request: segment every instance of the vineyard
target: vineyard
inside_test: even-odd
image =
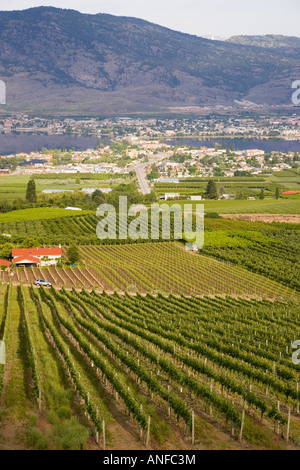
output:
[[[293,298],[299,299],[298,292],[257,274],[251,273],[240,267],[224,261],[219,261],[206,256],[185,251],[184,245],[180,245],[174,242],[151,243],[97,246],[80,246],[80,262],[77,267],[68,267],[16,268],[12,272],[0,271],[0,281],[4,283],[22,283],[29,285],[37,279],[46,279],[56,287],[96,289],[101,291],[114,292],[167,293],[190,295],[213,295],[220,294],[262,297],[271,299],[276,298],[288,299]]]
[[[67,211],[63,209],[43,209],[33,209],[18,211],[14,211],[7,214],[1,214],[0,221],[0,233],[6,233],[11,235],[11,241],[18,243],[29,237],[34,237],[37,241],[43,245],[48,245],[69,244],[73,242],[81,244],[95,243],[99,242],[96,235],[96,226],[99,221],[95,214],[83,211],[78,215],[74,215],[74,211]]]
[[[175,293],[187,295],[212,295],[216,294],[245,295],[288,298],[292,296],[298,296],[293,291],[264,277],[250,273],[239,267],[200,255],[186,252],[183,246],[171,242],[153,244],[149,243],[106,246],[80,246],[81,260],[85,260],[88,266],[98,272],[103,288],[108,291],[150,292]]]
[[[1,285],[0,334],[7,346],[7,361],[5,366],[0,365],[1,418],[0,447],[17,444],[11,437],[13,426],[19,439],[19,448],[63,448],[166,449],[171,448],[192,449],[215,448],[298,448],[300,444],[300,424],[298,391],[299,371],[291,360],[292,351],[291,342],[299,337],[299,305],[294,302],[283,303],[230,297],[200,298],[180,296],[98,294],[94,291],[73,291]],[[12,440],[6,437],[6,431]]]
[[[45,267],[47,268],[17,268],[11,273],[2,271],[0,274],[0,280],[5,283],[9,282],[18,283],[31,284],[37,279],[43,279],[45,278],[55,286],[55,287],[60,288],[64,286],[68,288],[74,287],[97,288],[103,289],[103,280],[99,273],[94,268],[51,268]]]
[[[246,267],[247,269],[265,276],[299,291],[300,287],[300,267],[299,263],[300,255],[300,237],[299,224],[292,224],[276,223],[268,224],[259,222],[233,221],[214,219],[206,220],[205,244],[202,252],[203,254],[241,266]]]

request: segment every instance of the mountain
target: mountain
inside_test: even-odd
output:
[[[286,54],[299,57],[300,55],[300,37],[289,37],[280,35],[276,35],[250,36],[244,35],[246,36],[234,36],[228,39],[227,38],[227,42],[244,45],[253,46],[264,48],[276,49],[280,50],[280,53],[286,53]]]
[[[182,33],[139,19],[102,14],[90,15],[71,10],[67,10],[50,7],[40,7],[22,11],[0,12],[0,77],[7,85],[7,109],[13,111],[24,111],[29,113],[68,114],[105,114],[162,111],[170,107],[234,105],[241,101],[269,105],[285,105],[291,103],[291,82],[300,78],[300,68],[298,50],[294,44],[289,44],[289,38],[282,39],[284,47],[270,46],[267,39],[260,44],[250,39],[242,40],[215,41]]]

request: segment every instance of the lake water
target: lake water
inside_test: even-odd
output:
[[[28,153],[35,150],[41,150],[42,146],[50,149],[64,147],[70,150],[73,146],[77,151],[82,151],[88,149],[96,149],[97,143],[97,137],[93,136],[61,135],[47,135],[25,134],[0,134],[0,155],[7,155],[22,152]],[[225,139],[228,149],[233,142],[236,150],[242,150],[256,148],[263,150],[267,153],[273,151],[290,152],[300,152],[300,140],[287,141],[283,140],[243,139]],[[183,139],[166,139],[164,143],[172,145],[199,147],[204,146],[209,147],[213,147],[215,143],[222,144],[222,139],[211,139],[207,140],[191,139]],[[107,143],[110,144],[110,139],[107,138]],[[101,141],[103,144],[103,137]]]
[[[274,139],[270,140],[264,139],[244,139],[225,139],[226,145],[229,148],[232,143],[235,145],[235,150],[240,151],[248,149],[258,149],[263,150],[267,153],[273,151],[277,151],[285,153],[290,152],[300,152],[300,140],[294,140],[288,141],[280,139]],[[183,146],[186,145],[194,147],[200,147],[204,146],[210,148],[214,147],[214,143],[222,144],[222,139],[211,139],[207,140],[199,139],[187,139],[182,138],[178,139],[166,139],[165,142],[166,144]]]
[[[74,147],[76,151],[81,151],[89,149],[96,149],[97,145],[97,137],[93,136],[60,135],[47,135],[25,134],[0,134],[0,155],[5,155],[14,154],[20,152],[30,153],[32,151],[39,150],[43,147],[51,149],[55,147],[60,148],[64,147],[68,149]],[[106,140],[109,144],[109,139]],[[101,140],[103,144],[103,139],[101,139]]]

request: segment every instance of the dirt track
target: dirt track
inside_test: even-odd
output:
[[[274,221],[276,222],[291,223],[300,224],[300,215],[286,214],[269,214],[255,213],[249,214],[219,214],[223,217],[237,220],[238,219],[249,221],[257,221],[266,222],[270,223]]]

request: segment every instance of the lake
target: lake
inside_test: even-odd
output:
[[[78,151],[82,151],[88,149],[96,149],[97,145],[97,137],[93,136],[62,135],[47,135],[25,134],[0,134],[0,155],[8,155],[22,152],[29,153],[35,150],[39,150],[43,147],[51,149],[55,147],[60,148],[64,147],[70,150],[73,146]],[[107,137],[107,143],[111,142]],[[100,140],[103,144],[103,139]]]
[[[300,152],[300,140],[294,140],[288,141],[280,139],[249,139],[238,138],[234,139],[225,139],[226,145],[229,148],[232,143],[235,145],[235,150],[240,151],[248,149],[258,149],[263,150],[267,153],[273,151],[277,151],[285,153],[290,152]],[[171,145],[177,145],[182,146],[186,145],[194,147],[200,147],[204,146],[212,148],[216,142],[217,143],[222,144],[222,139],[217,138],[208,140],[189,138],[182,138],[177,139],[165,139],[165,143]]]
[[[63,135],[48,135],[26,134],[0,134],[0,155],[7,155],[22,152],[29,153],[35,150],[41,150],[42,146],[50,149],[64,147],[68,149],[74,148],[78,151],[83,151],[87,149],[96,149],[97,145],[97,137],[93,136]],[[300,152],[300,140],[287,141],[280,139],[265,140],[263,139],[225,139],[228,149],[233,142],[236,150],[242,150],[256,148],[263,150],[267,153],[272,151],[289,152]],[[211,139],[207,140],[190,138],[165,139],[166,144],[183,146],[188,145],[194,147],[199,147],[204,146],[209,147],[213,147],[215,143],[222,144],[222,139]],[[110,139],[107,137],[107,143],[110,144]],[[101,137],[101,144],[105,140]]]

